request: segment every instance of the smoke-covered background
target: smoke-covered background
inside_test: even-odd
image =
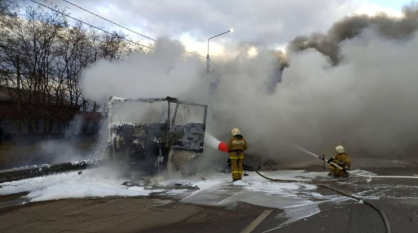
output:
[[[220,81],[216,95],[209,96],[209,81],[214,79],[213,73],[208,77],[205,73],[205,63],[196,56],[188,56],[179,42],[161,39],[155,45],[156,49],[148,54],[133,54],[122,61],[114,62],[102,61],[86,69],[83,74],[82,87],[87,97],[94,100],[102,100],[112,95],[127,97],[159,97],[172,96],[191,101],[210,104],[208,131],[223,140],[227,139],[230,129],[238,126],[249,142],[251,152],[276,160],[305,158],[292,146],[297,145],[319,153],[333,154],[336,145],[343,144],[350,156],[357,157],[407,158],[413,160],[415,155],[412,149],[418,141],[418,90],[417,65],[418,39],[416,33],[418,25],[418,12],[415,4],[404,9],[404,18],[395,18],[384,15],[348,17],[335,23],[327,33],[318,32],[308,36],[300,36],[289,42],[285,58],[270,50],[259,47],[257,56],[249,56],[244,53],[217,59]],[[271,82],[272,77],[281,82],[275,84]]]
[[[183,45],[179,42],[170,40],[165,38],[161,38],[157,42],[153,50],[148,53],[136,53],[132,54],[123,60],[114,62],[105,60],[100,61],[89,69],[85,70],[81,84],[82,89],[85,91],[87,99],[101,100],[105,97],[112,95],[128,98],[142,98],[174,96],[181,98],[190,97],[200,85],[201,77],[204,72],[204,65],[195,57],[186,57]]]

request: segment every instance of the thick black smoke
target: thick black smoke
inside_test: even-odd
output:
[[[327,33],[316,32],[309,36],[299,36],[297,37],[289,43],[288,48],[289,52],[303,51],[312,48],[325,55],[329,58],[331,63],[334,65],[338,65],[343,58],[340,53],[341,42],[357,37],[365,28],[373,28],[384,38],[392,40],[408,40],[414,35],[418,28],[418,4],[412,2],[411,5],[403,7],[403,13],[404,17],[400,18],[388,16],[387,14],[381,13],[375,16],[361,15],[346,17],[332,26]]]

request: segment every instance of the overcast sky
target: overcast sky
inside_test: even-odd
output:
[[[281,48],[290,40],[299,35],[309,34],[315,31],[325,31],[336,21],[345,16],[361,13],[373,14],[380,11],[399,16],[403,5],[410,3],[406,0],[268,0],[261,1],[257,0],[126,0],[122,1],[110,0],[67,0],[69,1],[134,30],[155,38],[163,36],[182,40],[189,50],[196,50],[205,55],[207,38],[233,28],[235,33],[225,35],[211,42],[211,53],[222,53],[226,49],[221,45],[231,41],[236,42],[242,42],[256,46],[265,46],[271,48]],[[125,32],[135,39],[141,38],[135,35],[104,21],[61,0],[48,0],[53,4],[62,7],[67,7],[72,16],[96,25]],[[37,0],[43,3],[46,0]]]

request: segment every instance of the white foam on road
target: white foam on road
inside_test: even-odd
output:
[[[249,184],[247,183],[246,183],[240,180],[233,182],[232,185],[237,186],[246,186]]]
[[[57,174],[11,182],[3,183],[0,189],[0,195],[6,195],[24,192],[30,192],[26,197],[30,199],[30,202],[64,199],[69,198],[102,197],[121,196],[125,197],[142,196],[148,196],[149,194],[161,190],[146,190],[142,187],[127,187],[123,185],[122,186],[123,180],[115,178],[105,178],[105,173],[103,173],[99,170],[94,169],[90,170],[86,170],[80,176],[77,172]]]
[[[363,176],[377,176],[377,174],[375,173],[370,172],[365,170],[357,169],[353,170],[350,170],[350,173],[354,175]]]
[[[320,212],[319,204],[326,202],[336,202],[348,200],[348,198],[337,196],[339,195],[324,196],[314,191],[318,188],[314,185],[298,183],[288,183],[272,182],[261,177],[253,172],[249,172],[249,177],[244,177],[243,181],[231,183],[231,174],[218,174],[207,177],[205,181],[198,177],[187,179],[178,179],[166,180],[159,184],[170,186],[177,183],[198,185],[201,189],[190,194],[184,197],[181,201],[187,203],[194,204],[220,206],[236,205],[240,202],[271,208],[281,209],[285,212],[277,216],[279,224],[272,230],[274,230],[314,215]],[[300,181],[309,181],[316,178],[326,177],[327,172],[308,172],[301,170],[293,170],[289,171],[274,171],[262,172],[267,176],[282,179]]]
[[[121,184],[126,180],[111,176],[112,172],[97,168],[85,171],[80,175],[76,172],[59,174],[22,180],[13,182],[3,183],[0,189],[0,195],[5,195],[26,192],[30,192],[26,197],[30,202],[72,198],[99,197],[109,197],[120,196],[124,197],[145,196],[157,191],[161,195],[176,196],[186,203],[219,206],[235,205],[242,202],[265,207],[283,209],[283,214],[279,216],[281,224],[277,226],[278,228],[320,212],[318,205],[326,201],[335,201],[336,196],[324,196],[316,192],[316,186],[308,184],[272,182],[261,177],[253,172],[249,172],[249,176],[233,185],[231,174],[213,174],[203,178],[198,176],[185,178],[164,178],[155,179],[161,190],[147,190],[140,186],[128,187]],[[275,171],[263,172],[265,175],[279,179],[283,179],[299,181],[308,181],[320,177],[326,176],[327,172],[306,172],[302,170],[293,171]],[[191,187],[198,186],[200,190],[194,191],[186,189],[172,189],[173,185],[180,184]]]
[[[329,199],[317,202],[313,202],[300,205],[291,206],[285,207],[283,208],[284,212],[277,215],[275,219],[285,219],[285,221],[281,223],[277,226],[273,228],[263,232],[264,233],[270,232],[286,226],[290,224],[303,219],[305,220],[310,217],[316,214],[320,213],[320,209],[318,206],[323,203],[328,202],[332,202],[337,203],[349,200],[349,198],[345,197],[330,197]]]
[[[176,189],[174,190],[169,191],[165,194],[172,196],[186,193],[188,190],[186,189]]]

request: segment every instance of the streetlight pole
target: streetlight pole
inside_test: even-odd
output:
[[[233,30],[231,27],[231,29],[227,31],[214,36],[209,38],[208,40],[207,51],[207,74],[209,75],[210,56],[209,55],[209,44],[210,40],[216,37],[218,37],[231,32],[232,34]]]

